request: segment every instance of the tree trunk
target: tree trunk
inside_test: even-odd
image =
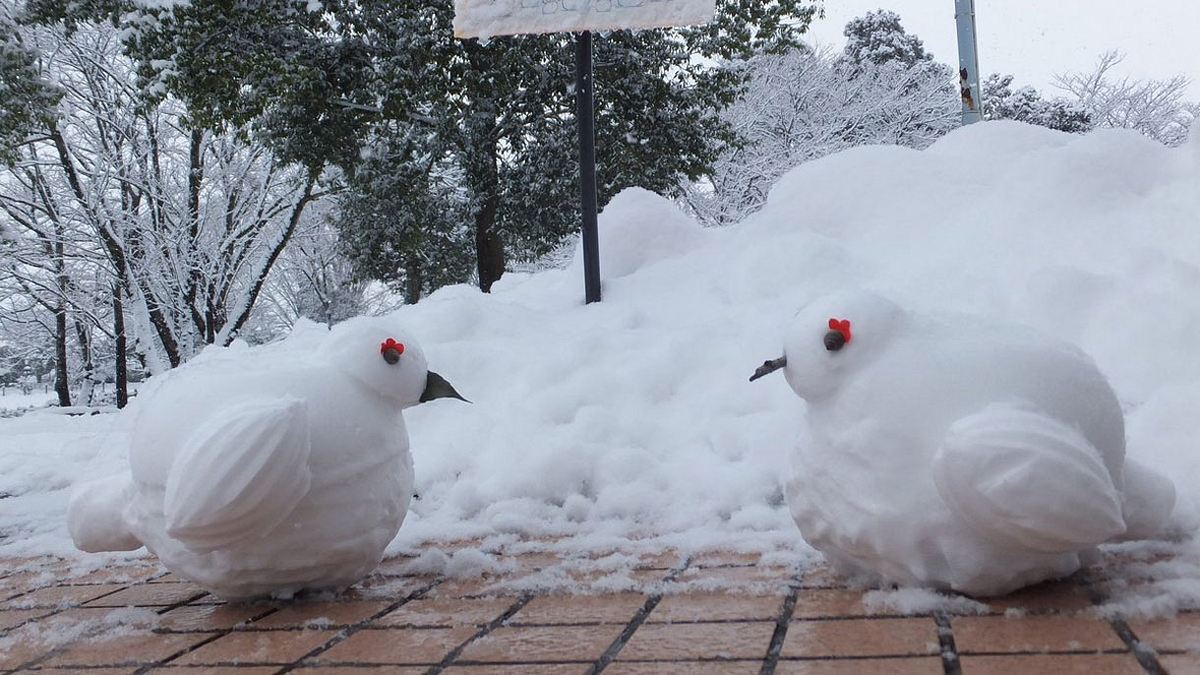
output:
[[[116,404],[119,409],[124,408],[128,402],[128,382],[127,343],[120,286],[114,283],[113,290],[113,327],[115,347],[115,374]]]
[[[67,313],[65,305],[60,299],[55,311],[55,389],[60,406],[67,407],[71,406],[71,401],[69,387],[69,377],[67,357]]]
[[[416,304],[420,300],[422,291],[423,279],[423,272],[421,262],[414,257],[409,259],[405,266],[405,285],[404,298],[406,304]]]
[[[490,292],[492,285],[501,278],[505,270],[505,253],[503,243],[494,231],[495,213],[493,209],[489,219],[486,208],[476,216],[476,234],[477,266],[480,289],[485,293]]]
[[[472,89],[471,108],[466,118],[465,138],[459,149],[463,156],[468,186],[478,206],[474,218],[478,281],[480,289],[484,292],[490,292],[492,286],[505,272],[505,249],[497,229],[497,220],[500,204],[498,164],[500,160],[497,119],[499,114],[492,84],[485,75],[494,68],[498,47],[480,44],[475,41],[466,41],[465,46],[472,73],[468,86]]]
[[[475,238],[479,287],[484,292],[490,292],[492,286],[505,272],[505,252],[503,242],[497,232],[497,219],[500,203],[498,167],[498,146],[493,128],[486,125],[473,135],[479,143],[473,151],[478,154],[473,158],[471,175],[472,187],[480,206],[475,214]]]
[[[83,321],[76,319],[74,323],[78,343],[82,375],[79,382],[78,394],[75,399],[77,403],[84,406],[94,406],[95,386],[95,370],[93,358],[91,335]]]

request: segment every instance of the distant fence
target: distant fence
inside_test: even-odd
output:
[[[0,396],[5,396],[11,394],[29,395],[35,393],[39,388],[44,393],[48,395],[53,392],[52,383],[45,382],[43,383],[8,385],[0,385]],[[96,394],[104,394],[115,390],[115,384],[103,382],[98,382],[94,385]]]

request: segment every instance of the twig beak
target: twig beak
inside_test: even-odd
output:
[[[748,380],[752,382],[786,366],[787,362],[786,355],[775,359],[765,361],[761,366],[757,368],[753,375]]]

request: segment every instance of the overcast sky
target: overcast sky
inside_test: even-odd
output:
[[[1057,72],[1089,70],[1105,50],[1117,48],[1126,54],[1121,73],[1133,76],[1162,78],[1181,73],[1193,80],[1188,97],[1200,100],[1200,0],[976,0],[980,69],[985,75],[992,72],[1013,73],[1018,83],[1046,89]],[[815,42],[841,47],[845,40],[841,32],[848,20],[877,8],[889,9],[899,14],[907,31],[918,35],[938,60],[957,66],[957,48],[953,0],[825,0],[825,18],[814,21],[809,34]]]

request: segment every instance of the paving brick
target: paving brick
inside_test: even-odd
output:
[[[211,635],[198,633],[180,634],[144,634],[109,637],[94,637],[75,644],[46,660],[41,665],[53,667],[133,665],[159,662],[206,640]]]
[[[297,668],[291,673],[301,673],[305,675],[424,675],[431,669],[424,665],[394,665],[363,664],[359,665],[324,665],[324,667],[304,668]]]
[[[426,586],[429,582],[412,578],[373,576],[338,594],[323,593],[311,600],[330,600],[344,602],[383,600],[393,602],[404,598]]]
[[[107,633],[128,632],[134,631],[147,632],[158,626],[160,617],[152,608],[103,608],[75,607],[57,612],[40,619],[31,627],[36,634],[55,635],[102,635]]]
[[[1087,593],[1079,584],[1070,579],[1039,584],[1020,590],[1003,597],[983,600],[995,612],[1002,613],[1012,610],[1034,613],[1069,613],[1087,609],[1092,605]]]
[[[39,668],[35,670],[22,671],[26,673],[40,675],[131,675],[138,672],[138,668],[134,667],[126,667],[122,668]]]
[[[385,601],[355,601],[351,602],[301,602],[283,606],[276,611],[252,623],[249,627],[253,629],[292,628],[307,627],[326,628],[343,627],[357,624],[364,621],[386,609],[392,603]]]
[[[175,631],[210,632],[227,630],[271,610],[271,608],[263,605],[245,604],[226,604],[224,605],[188,605],[175,608],[161,615],[157,627],[164,630]]]
[[[333,637],[335,631],[234,631],[202,646],[172,661],[170,665],[245,664],[288,664],[301,658]]]
[[[1131,654],[1106,655],[1084,654],[1056,655],[1028,654],[1024,655],[986,655],[961,657],[962,670],[967,675],[1010,675],[1014,674],[1033,675],[1141,675],[1145,672]]]
[[[1159,651],[1167,650],[1200,651],[1200,614],[1179,614],[1176,618],[1151,621],[1131,621],[1130,626],[1139,640],[1149,644]]]
[[[1172,675],[1200,675],[1200,653],[1192,653],[1194,654],[1176,655],[1162,655],[1158,658],[1161,664]]]
[[[20,636],[10,635],[4,638],[0,638],[0,671],[19,668],[22,664],[44,657],[54,651],[55,646],[35,640],[24,639]]]
[[[437,664],[452,650],[474,635],[477,629],[470,627],[453,628],[360,630],[317,657],[315,661],[319,663],[374,663],[403,665],[408,664]]]
[[[75,571],[69,568],[63,570],[60,576],[62,583],[74,585],[85,584],[133,584],[147,581],[163,573],[163,569],[157,566],[149,565],[124,565],[126,566],[106,567],[89,572]]]
[[[516,598],[480,598],[472,599],[450,598],[419,599],[410,601],[374,622],[372,626],[400,627],[404,626],[427,627],[478,626],[486,625],[500,616],[516,602]]]
[[[869,615],[897,615],[898,612],[886,609],[868,611],[863,602],[863,593],[855,590],[841,589],[802,589],[798,594],[793,617],[798,618],[850,617],[861,617]]]
[[[999,652],[1053,652],[1115,650],[1124,649],[1125,645],[1106,621],[1083,615],[1064,616],[1056,615],[1018,617],[996,616],[953,617],[951,624],[958,653]]]
[[[433,598],[464,598],[502,595],[507,592],[494,588],[499,580],[492,578],[485,579],[455,580],[444,581],[429,591],[427,596]]]
[[[761,558],[761,553],[742,553],[727,551],[713,551],[696,554],[692,557],[690,563],[692,567],[746,566],[752,566],[757,565]]]
[[[151,669],[149,673],[155,673],[163,675],[274,675],[280,671],[276,665],[264,665],[264,667],[235,667],[235,665],[206,665],[202,668],[193,668],[182,665],[161,665],[161,667]],[[95,671],[89,670],[84,673],[76,670],[73,675],[91,675]]]
[[[744,594],[748,593],[767,595],[785,595],[792,580],[790,574],[780,568],[756,567],[718,567],[716,568],[690,568],[675,577],[674,582],[688,589],[703,591],[732,590]]]
[[[490,664],[462,664],[452,666],[443,671],[443,675],[583,675],[588,672],[590,664],[537,664],[528,663],[516,665]],[[606,674],[612,672],[611,668],[604,670]]]
[[[599,658],[620,633],[623,627],[618,625],[589,626],[501,627],[469,645],[461,655],[459,661],[500,663],[563,661],[593,661]]]
[[[936,625],[931,618],[880,618],[876,619],[852,619],[828,621],[794,621],[790,623],[781,654],[785,657],[851,657],[919,655],[935,654],[940,652]]]
[[[690,593],[664,596],[658,605],[647,617],[648,623],[741,620],[769,621],[778,619],[782,606],[783,598],[768,596],[761,597],[741,595],[721,592],[713,593]]]
[[[775,623],[763,622],[731,622],[727,623],[683,624],[643,624],[617,656],[617,660],[667,660],[725,658],[758,659],[764,658],[768,650],[775,627]]]
[[[156,606],[160,607],[182,603],[202,597],[207,593],[198,586],[188,583],[165,583],[161,584],[142,584],[129,587],[112,594],[87,602],[84,606],[95,607]]]
[[[114,592],[124,587],[120,585],[87,585],[85,586],[56,586],[41,588],[9,600],[0,605],[0,609],[54,608],[76,606]]]
[[[509,625],[526,624],[559,624],[580,623],[627,624],[646,603],[646,596],[635,593],[619,593],[613,594],[584,596],[556,595],[543,596],[534,598],[509,621]]]
[[[53,611],[49,609],[28,609],[24,610],[10,610],[0,611],[0,631],[6,631],[29,620],[41,617],[46,615]]]
[[[24,571],[14,573],[0,579],[0,601],[37,589],[55,585],[58,579],[47,571]]]
[[[811,660],[780,660],[775,671],[776,675],[940,675],[945,672],[943,663],[940,657],[911,657],[907,658],[886,658]]]
[[[664,570],[674,569],[682,565],[686,558],[680,553],[676,551],[669,551],[664,553],[648,554],[642,555],[635,568],[642,569]]]
[[[831,568],[825,565],[821,565],[806,570],[800,574],[798,585],[802,588],[844,588],[848,587],[847,579],[837,573]]]
[[[616,661],[603,671],[605,675],[758,675],[763,663],[759,660],[723,660],[721,661],[668,661],[646,662],[628,662]]]

